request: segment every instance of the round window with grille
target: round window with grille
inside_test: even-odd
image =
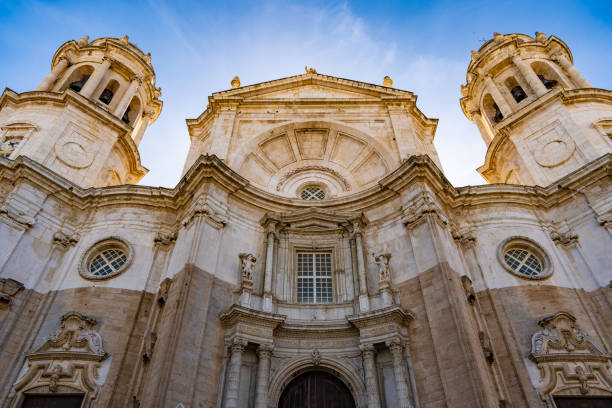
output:
[[[520,277],[530,279],[542,279],[548,277],[552,272],[550,261],[548,257],[542,249],[534,242],[526,238],[514,237],[503,242],[500,246],[498,255],[503,266],[512,273]]]
[[[321,187],[317,186],[306,186],[300,193],[300,198],[303,200],[322,200],[325,198],[326,194],[324,190]]]
[[[99,242],[92,246],[83,257],[80,273],[84,277],[88,279],[107,279],[115,276],[125,271],[131,262],[132,256],[131,247],[123,241],[115,238],[111,238]]]

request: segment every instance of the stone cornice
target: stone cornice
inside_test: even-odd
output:
[[[279,197],[255,187],[214,156],[201,156],[174,189],[133,185],[83,189],[75,185],[43,166],[22,155],[15,160],[0,158],[0,177],[14,181],[24,179],[36,184],[43,190],[54,193],[54,197],[68,205],[83,209],[116,205],[123,205],[162,208],[182,216],[183,210],[193,206],[194,195],[200,191],[202,184],[213,183],[226,191],[236,199],[251,206],[269,211],[298,214],[302,211],[339,212],[361,212],[395,198],[399,198],[400,193],[414,183],[421,183],[439,192],[434,198],[441,204],[452,209],[468,206],[515,205],[520,206],[550,208],[571,199],[576,190],[580,190],[608,176],[612,165],[612,154],[607,154],[575,171],[547,187],[497,184],[455,188],[446,180],[441,172],[427,156],[414,156],[407,160],[397,169],[374,186],[362,192],[341,198],[312,202]]]
[[[141,163],[139,151],[131,136],[132,128],[126,124],[114,115],[81,95],[69,89],[61,93],[41,91],[24,92],[19,94],[8,88],[6,88],[0,98],[0,109],[8,105],[34,104],[39,105],[42,103],[57,104],[63,106],[70,104],[75,105],[82,110],[90,117],[94,117],[103,122],[115,130],[118,135],[116,145],[122,149],[129,164],[130,170],[130,176],[135,178],[136,181],[140,180],[148,171]]]
[[[286,316],[282,315],[263,312],[234,304],[229,310],[220,315],[219,319],[225,327],[231,326],[244,321],[261,326],[268,327],[273,329],[277,327],[285,321]]]

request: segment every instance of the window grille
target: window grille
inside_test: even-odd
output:
[[[89,272],[92,276],[101,277],[107,276],[116,272],[127,262],[127,254],[120,249],[116,248],[104,250],[95,256],[90,263],[89,268]]]
[[[331,303],[333,300],[333,291],[331,261],[331,253],[321,253],[311,252],[305,253],[301,252],[297,254],[297,299],[298,303]]]
[[[543,268],[542,263],[537,255],[526,249],[520,248],[511,248],[505,252],[504,259],[507,265],[515,272],[528,277],[537,277],[541,275]]]
[[[325,197],[325,193],[320,187],[316,186],[309,186],[302,190],[300,194],[300,198],[304,200],[323,200]]]

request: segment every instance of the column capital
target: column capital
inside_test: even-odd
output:
[[[230,346],[232,353],[239,352],[237,353],[242,353],[246,347],[248,343],[246,339],[238,337],[235,337],[231,342]]]
[[[104,56],[101,63],[104,64],[105,64],[110,67],[114,62],[115,64],[115,60],[109,56]]]
[[[274,349],[274,346],[270,344],[260,344],[258,348],[257,349],[257,353],[260,359],[261,358],[270,358],[272,353]]]
[[[403,346],[402,342],[400,338],[395,337],[395,338],[388,339],[385,343],[386,345],[390,350],[393,354],[400,352],[400,354],[403,350]]]
[[[360,347],[361,352],[364,356],[368,355],[372,355],[373,356],[375,349],[374,345],[371,343],[364,343],[366,344],[361,344]]]
[[[131,81],[132,83],[137,82],[139,85],[143,83],[144,79],[144,77],[142,75],[138,74],[139,75],[134,75],[131,79]]]

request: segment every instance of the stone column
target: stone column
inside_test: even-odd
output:
[[[381,406],[376,371],[374,357],[374,346],[371,344],[364,344],[360,346],[362,354],[366,387],[366,391],[368,396],[368,401],[367,408],[380,408]]]
[[[266,261],[264,279],[263,309],[266,312],[272,312],[272,280],[274,256],[275,244],[275,229],[276,223],[269,223],[267,231],[267,240]]]
[[[139,124],[137,128],[133,130],[132,134],[132,138],[137,146],[139,145],[143,138],[144,134],[154,115],[154,111],[144,111]]]
[[[409,408],[411,404],[410,403],[409,389],[406,377],[405,367],[403,359],[403,347],[400,340],[396,338],[386,342],[387,347],[389,348],[393,358],[394,374],[397,394],[398,396],[399,408]]]
[[[592,86],[588,80],[576,69],[572,62],[567,59],[563,54],[557,54],[552,57],[553,60],[559,63],[564,70],[568,73],[571,79],[575,84],[581,88],[592,88]]]
[[[229,363],[226,388],[226,393],[223,408],[237,408],[239,400],[240,375],[242,360],[242,354],[247,344],[246,339],[235,338],[234,339],[231,345],[231,357]]]
[[[357,259],[359,282],[359,289],[360,293],[359,297],[360,309],[361,312],[366,312],[370,310],[365,266],[364,259],[363,246],[361,228],[359,223],[353,224],[353,229],[355,238],[355,242],[357,254]]]
[[[523,77],[528,83],[532,91],[539,97],[549,92],[542,82],[533,70],[532,67],[521,58],[520,54],[518,53],[512,56],[512,60],[513,64],[517,67]]]
[[[490,76],[488,75],[484,77],[485,86],[488,91],[492,96],[495,102],[499,108],[502,114],[505,118],[510,115],[512,111],[510,107],[497,87]]]
[[[122,96],[119,102],[112,113],[119,118],[123,118],[122,117],[130,103],[133,97],[136,93],[139,85],[142,83],[142,79],[140,77],[136,77],[131,80],[129,87]]]
[[[106,74],[111,65],[111,58],[105,57],[100,65],[96,68],[83,87],[80,92],[80,94],[86,97],[91,97],[93,93],[100,83]]]
[[[46,75],[46,76],[34,91],[48,91],[55,81],[56,81],[59,74],[61,72],[68,66],[69,62],[68,57],[61,57],[57,65],[53,68],[51,72]]]
[[[472,117],[481,134],[481,136],[487,147],[494,138],[493,134],[489,128],[487,122],[486,124],[479,109],[471,112]]]
[[[257,377],[256,389],[255,408],[267,408],[270,368],[270,360],[273,347],[272,345],[260,345],[257,351],[259,358]]]

